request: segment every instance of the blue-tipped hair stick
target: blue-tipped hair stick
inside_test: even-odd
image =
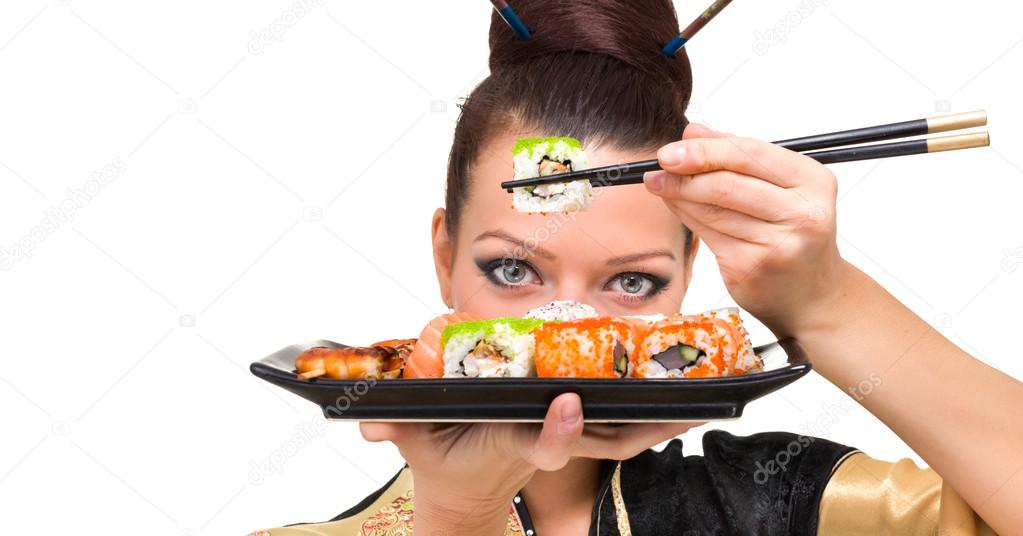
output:
[[[672,40],[661,51],[668,57],[673,57],[691,38],[733,0],[716,0]]]
[[[519,39],[524,40],[531,38],[531,34],[505,0],[490,0],[495,9],[502,18],[514,32]]]

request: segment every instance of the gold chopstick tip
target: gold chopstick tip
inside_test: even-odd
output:
[[[928,117],[927,120],[928,133],[935,133],[987,125],[987,113],[983,110],[976,110],[976,111],[957,113],[945,115]]]
[[[973,133],[935,137],[926,139],[927,143],[928,152],[936,152],[953,150],[988,146],[990,143],[990,138],[987,132]]]

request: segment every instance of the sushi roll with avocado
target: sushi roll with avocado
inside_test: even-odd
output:
[[[588,167],[586,156],[579,141],[571,137],[520,138],[512,149],[514,165],[514,180],[520,180],[582,170]],[[593,190],[589,181],[584,180],[513,188],[513,206],[517,211],[532,213],[573,212],[586,209],[590,206]]]
[[[496,319],[449,324],[444,330],[441,337],[441,345],[443,349],[444,377],[526,377],[534,374],[534,362],[535,344],[532,331],[544,323],[541,319],[506,317]]]
[[[674,315],[655,321],[641,345],[633,376],[644,378],[698,378],[732,376],[760,370],[760,362],[753,350],[735,307],[693,315]]]

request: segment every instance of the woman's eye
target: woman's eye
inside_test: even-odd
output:
[[[646,279],[634,274],[629,274],[620,277],[619,281],[623,291],[630,294],[636,294],[642,292],[647,284],[653,284]]]
[[[518,263],[509,263],[508,265],[502,266],[501,270],[505,281],[511,283],[519,283],[524,279],[527,273],[525,267]]]
[[[664,287],[665,283],[657,280],[647,275],[639,273],[623,273],[615,276],[609,283],[607,289],[608,290],[620,293],[630,297],[646,297],[654,294]]]
[[[522,261],[513,259],[502,259],[497,266],[493,267],[489,274],[493,280],[500,284],[516,286],[534,283],[538,278],[534,270],[526,263]]]

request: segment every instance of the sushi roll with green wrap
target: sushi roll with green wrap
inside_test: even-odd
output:
[[[448,325],[441,334],[441,345],[443,349],[444,377],[524,377],[534,375],[534,363],[535,344],[532,331],[544,323],[541,319],[507,317],[488,320],[465,322]]]
[[[519,180],[582,170],[588,167],[587,159],[579,141],[571,137],[520,138],[512,149],[514,165],[514,179]],[[559,212],[575,212],[589,207],[593,192],[590,182],[583,180],[517,188],[513,188],[513,207],[520,212],[540,213]]]

